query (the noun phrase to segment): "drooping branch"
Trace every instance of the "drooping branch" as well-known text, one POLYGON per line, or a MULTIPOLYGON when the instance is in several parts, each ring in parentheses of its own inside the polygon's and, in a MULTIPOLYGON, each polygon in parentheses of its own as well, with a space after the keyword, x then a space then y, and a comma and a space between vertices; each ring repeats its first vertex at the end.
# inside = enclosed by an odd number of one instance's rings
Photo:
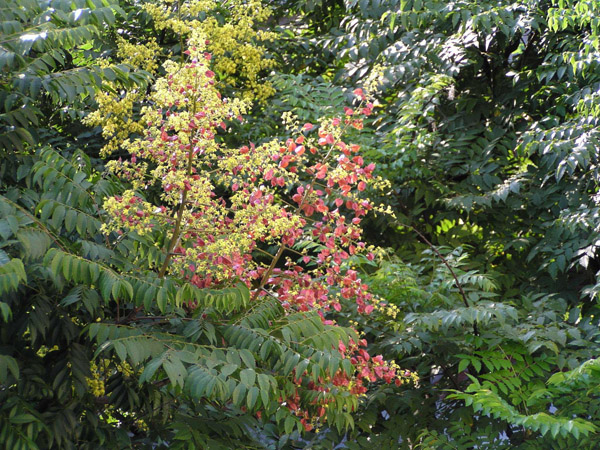
MULTIPOLYGON (((456 286, 462 298, 465 307, 470 308, 471 306, 469 302, 466 294, 454 270, 448 261, 441 253, 431 241, 427 239, 427 237, 414 226, 405 224, 401 222, 397 221, 397 224, 403 226, 403 227, 412 229, 421 239, 422 241, 426 243, 439 258, 449 271, 453 278, 456 286)), ((474 334, 478 337, 479 333, 477 324, 476 320, 473 325, 474 334)))

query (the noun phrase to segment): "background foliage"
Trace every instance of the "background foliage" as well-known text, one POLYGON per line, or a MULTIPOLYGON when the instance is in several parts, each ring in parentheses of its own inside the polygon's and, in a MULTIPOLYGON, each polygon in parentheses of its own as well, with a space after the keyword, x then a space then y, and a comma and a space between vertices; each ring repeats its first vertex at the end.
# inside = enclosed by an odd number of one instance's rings
MULTIPOLYGON (((369 129, 354 137, 392 187, 383 194, 368 192, 393 208, 396 217, 370 219, 365 229, 371 242, 389 249, 385 258, 351 261, 383 301, 369 317, 344 308, 334 319, 365 334, 371 354, 380 354, 419 376, 416 384, 374 386, 361 400, 351 428, 333 426, 302 433, 291 415, 266 423, 249 413, 258 404, 276 411, 285 376, 303 357, 316 371, 334 371, 330 350, 342 335, 320 344, 324 356, 300 352, 274 330, 288 328, 292 334, 324 333, 327 327, 311 316, 303 329, 274 301, 263 310, 253 311, 244 288, 199 293, 175 280, 160 281, 149 267, 160 256, 150 238, 129 235, 116 243, 106 242, 98 230, 103 222, 102 199, 123 190, 121 181, 104 175, 97 151, 106 144, 97 128, 82 128, 79 119, 94 109, 94 97, 101 85, 143 93, 153 75, 121 60, 114 44, 116 34, 131 42, 157 42, 161 59, 178 58, 182 47, 177 32, 156 26, 146 9, 126 2, 38 2, 17 0, 0 10, 0 320, 0 440, 13 448, 125 447, 169 443, 171 447, 371 448, 377 445, 408 449, 597 448, 599 444, 598 280, 598 128, 600 72, 599 5, 596 1, 477 2, 422 0, 303 0, 272 2, 273 14, 251 24, 256 29, 267 26, 274 36, 257 44, 268 62, 252 81, 223 66, 218 79, 230 93, 244 86, 265 100, 225 140, 231 143, 264 142, 283 135, 282 113, 292 112, 304 123, 341 113, 354 88, 376 71, 382 80, 369 129), (186 297, 200 296, 211 310, 210 321, 188 321, 179 306, 186 297), (138 305, 163 319, 108 325, 119 309, 138 305), (228 338, 228 348, 207 350, 223 337, 228 338), (232 405, 225 413, 214 405, 222 402, 232 405), (93 65, 102 56, 106 65, 93 65)), ((224 26, 231 20, 226 3, 201 14, 224 26)))
POLYGON ((594 388, 585 384, 596 376, 585 369, 596 357, 597 227, 598 154, 596 101, 598 36, 597 23, 592 18, 598 2, 454 2, 416 1, 306 2, 293 2, 300 22, 318 11, 327 27, 307 26, 296 46, 297 66, 305 63, 332 84, 343 86, 358 82, 381 65, 386 76, 379 98, 380 112, 372 121, 376 131, 366 144, 393 188, 384 199, 392 205, 398 220, 372 223, 372 240, 391 246, 398 260, 364 267, 382 296, 399 309, 375 322, 362 323, 375 349, 420 373, 420 387, 373 400, 363 414, 369 421, 356 445, 368 447, 373 441, 409 448, 595 448, 597 418, 594 388), (561 387, 570 372, 580 374, 569 394, 561 387), (314 47, 326 50, 316 53, 326 61, 322 67, 314 63, 314 47), (584 398, 590 402, 582 411, 574 407, 584 398))

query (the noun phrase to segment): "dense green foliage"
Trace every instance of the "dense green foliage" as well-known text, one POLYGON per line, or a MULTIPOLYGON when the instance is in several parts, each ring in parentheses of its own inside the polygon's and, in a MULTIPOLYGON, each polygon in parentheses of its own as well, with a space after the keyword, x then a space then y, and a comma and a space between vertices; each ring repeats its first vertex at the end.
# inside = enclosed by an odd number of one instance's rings
MULTIPOLYGON (((598 448, 600 441, 599 295, 600 290, 599 235, 600 2, 578 1, 299 0, 273 2, 274 16, 265 24, 279 36, 265 45, 278 65, 266 76, 277 92, 223 138, 234 143, 265 142, 284 134, 280 116, 291 111, 303 123, 343 113, 352 91, 374 72, 382 81, 368 129, 354 136, 391 188, 368 194, 391 206, 396 216, 370 217, 366 229, 370 243, 388 248, 386 258, 351 260, 385 305, 366 316, 351 308, 329 316, 343 326, 325 325, 317 313, 287 313, 275 297, 254 303, 245 284, 207 291, 176 277, 159 277, 156 269, 165 258, 155 234, 104 235, 99 229, 107 221, 102 199, 123 191, 127 183, 105 173, 97 152, 105 143, 98 129, 84 128, 79 120, 94 109, 95 92, 107 85, 145 90, 153 75, 118 61, 113 40, 118 32, 134 43, 156 38, 165 59, 181 56, 179 36, 156 27, 137 3, 106 1, 77 2, 13 0, 0 10, 0 441, 10 448, 118 448, 162 446, 173 448, 308 448, 499 449, 598 448), (353 327, 367 339, 370 351, 418 375, 418 383, 373 386, 353 411, 352 398, 338 395, 326 428, 305 432, 297 417, 281 406, 282 399, 294 392, 292 369, 305 368, 313 381, 351 368, 335 349, 354 335, 353 327), (185 308, 189 300, 203 305, 194 316, 185 308), (102 55, 110 64, 93 64, 102 55)), ((224 24, 228 19, 226 1, 214 14, 224 24)), ((226 73, 216 74, 229 87, 226 73)))
MULTIPOLYGON (((423 381, 420 387, 373 401, 365 411, 365 438, 392 445, 400 440, 406 448, 596 448, 597 414, 592 366, 597 355, 597 315, 598 267, 596 254, 598 226, 598 45, 597 2, 510 2, 366 1, 338 3, 296 2, 299 11, 320 11, 322 20, 331 24, 327 31, 310 27, 302 36, 312 45, 326 49, 324 66, 312 64, 316 73, 342 86, 359 82, 379 65, 385 73, 380 98, 380 113, 373 119, 378 131, 367 142, 382 174, 392 182, 392 191, 383 199, 392 205, 398 220, 373 223, 373 240, 393 247, 399 260, 377 268, 372 277, 382 296, 400 308, 396 318, 362 323, 374 347, 389 357, 402 358, 400 365, 418 371, 423 381)), ((301 45, 295 51, 310 65, 314 55, 301 45)))
MULTIPOLYGON (((69 60, 103 48, 107 44, 91 39, 105 24, 97 20, 87 28, 96 32, 82 33, 78 28, 92 12, 77 8, 71 22, 64 22, 63 36, 55 42, 51 39, 55 24, 41 19, 39 42, 35 47, 6 46, 2 92, 23 102, 18 107, 25 112, 6 116, 0 207, 0 308, 1 312, 0 355, 0 441, 8 448, 125 448, 166 444, 171 448, 228 448, 303 429, 300 419, 279 403, 297 392, 296 374, 307 372, 306 382, 317 383, 340 372, 350 374, 354 368, 339 356, 338 344, 356 336, 355 331, 324 323, 316 312, 290 313, 274 298, 250 299, 249 289, 243 282, 221 289, 200 289, 181 277, 159 275, 155 269, 167 258, 158 244, 159 234, 106 234, 100 227, 109 220, 102 206, 104 198, 124 191, 126 183, 104 172, 85 152, 95 155, 102 142, 99 134, 91 133, 97 142, 90 148, 81 145, 78 135, 71 134, 67 116, 41 115, 41 108, 89 108, 96 88, 103 76, 115 86, 127 87, 133 83, 144 90, 147 77, 134 77, 132 71, 122 70, 122 78, 110 75, 117 69, 93 67, 83 60, 85 67, 66 70, 83 74, 65 81, 56 64, 35 69, 35 59, 48 59, 52 55, 69 55, 69 60), (50 76, 57 84, 42 84, 35 97, 19 80, 34 80, 50 76), (25 126, 38 126, 39 138, 15 139, 27 132, 25 126), (19 128, 11 122, 23 115, 32 119, 19 128), (257 410, 273 422, 260 425, 256 418, 257 410)), ((328 397, 333 406, 325 413, 330 423, 341 431, 353 425, 348 411, 356 409, 356 399, 333 391, 328 397)), ((9 19, 3 24, 15 30, 14 42, 28 41, 26 20, 43 13, 36 3, 22 3, 23 9, 16 9, 14 25, 9 19)), ((318 392, 307 389, 296 402, 311 402, 318 392)), ((113 13, 124 14, 119 6, 100 15, 115 20, 113 13)))

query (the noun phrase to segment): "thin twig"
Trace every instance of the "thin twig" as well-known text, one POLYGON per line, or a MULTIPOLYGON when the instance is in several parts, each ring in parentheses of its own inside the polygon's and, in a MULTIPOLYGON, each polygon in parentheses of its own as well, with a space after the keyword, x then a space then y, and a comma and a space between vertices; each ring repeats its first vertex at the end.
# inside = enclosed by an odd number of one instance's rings
MULTIPOLYGON (((287 247, 286 245, 282 243, 278 251, 264 275, 258 287, 255 291, 252 297, 253 301, 257 299, 259 293, 267 283, 272 272, 287 247)), ((313 191, 314 187, 318 182, 316 176, 313 176, 310 184, 306 187, 302 198, 296 209, 296 214, 301 212, 309 196, 313 191)), ((331 144, 326 154, 321 160, 321 164, 325 164, 336 147, 341 142, 341 138, 350 126, 350 121, 344 124, 341 130, 340 137, 331 144)), ((361 101, 358 108, 356 110, 360 110, 364 101, 361 101)))
MULTIPOLYGON (((401 222, 397 221, 399 225, 412 229, 435 253, 450 272, 454 280, 460 294, 462 298, 464 304, 468 309, 470 305, 465 292, 455 272, 447 260, 431 242, 427 238, 427 237, 416 228, 414 226, 405 224, 401 222)), ((474 333, 477 337, 479 334, 476 320, 473 325, 474 333)))

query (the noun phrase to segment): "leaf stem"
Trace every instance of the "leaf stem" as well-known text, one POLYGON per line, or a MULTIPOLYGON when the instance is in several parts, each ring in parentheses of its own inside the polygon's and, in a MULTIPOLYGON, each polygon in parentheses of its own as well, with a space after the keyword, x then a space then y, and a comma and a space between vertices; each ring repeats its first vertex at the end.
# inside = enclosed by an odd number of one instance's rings
MULTIPOLYGON (((455 272, 447 260, 431 242, 427 238, 427 237, 416 228, 414 226, 405 224, 397 220, 397 224, 413 230, 435 253, 450 272, 452 276, 464 303, 465 307, 469 308, 472 305, 470 305, 465 292, 455 272)), ((475 336, 479 336, 478 326, 476 320, 475 320, 473 324, 473 328, 475 336)))

